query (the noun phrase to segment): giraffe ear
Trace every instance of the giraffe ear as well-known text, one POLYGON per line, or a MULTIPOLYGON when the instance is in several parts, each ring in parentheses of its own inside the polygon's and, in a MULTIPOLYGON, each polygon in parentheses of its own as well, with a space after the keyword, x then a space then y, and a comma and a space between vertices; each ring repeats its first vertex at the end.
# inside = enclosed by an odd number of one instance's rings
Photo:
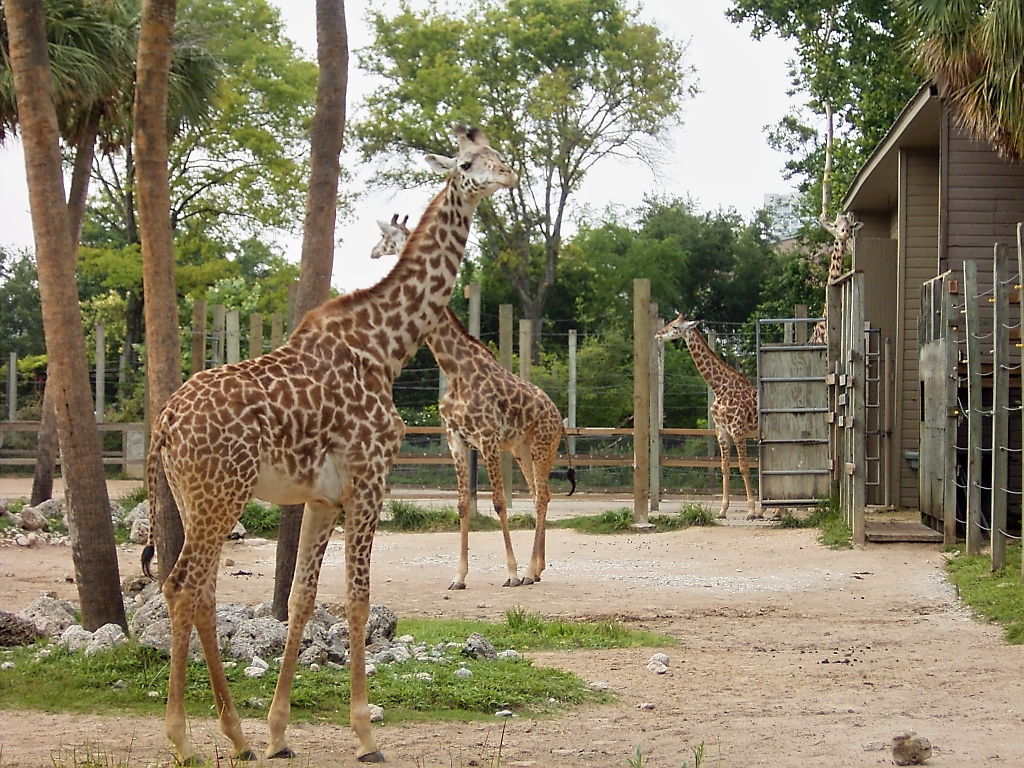
POLYGON ((854 222, 851 227, 852 230, 855 231, 859 230, 864 224, 864 222, 860 221, 856 222, 854 222))
POLYGON ((389 222, 382 220, 377 220, 377 223, 382 233, 386 234, 390 234, 391 226, 389 222))
POLYGON ((429 166, 436 172, 442 174, 447 174, 455 167, 456 159, 434 154, 427 154, 425 159, 429 166))

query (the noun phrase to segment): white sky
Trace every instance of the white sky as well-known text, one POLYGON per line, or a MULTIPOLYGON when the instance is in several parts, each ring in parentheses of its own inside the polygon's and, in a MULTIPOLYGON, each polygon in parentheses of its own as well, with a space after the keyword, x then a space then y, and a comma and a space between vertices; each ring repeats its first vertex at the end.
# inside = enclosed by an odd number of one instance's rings
MULTIPOLYGON (((734 208, 747 218, 763 204, 765 194, 791 191, 792 185, 782 177, 785 156, 768 148, 764 126, 778 122, 790 105, 786 60, 793 56, 791 45, 777 39, 752 41, 747 28, 734 26, 724 16, 730 0, 650 0, 642 6, 641 17, 656 24, 677 40, 690 41, 689 62, 696 67, 702 93, 686 104, 682 127, 674 130, 665 151, 665 160, 656 177, 645 166, 609 160, 595 167, 575 203, 600 210, 611 204, 628 210, 640 204, 647 193, 692 197, 701 209, 734 208)), ((367 189, 351 218, 339 222, 332 284, 345 291, 374 284, 392 267, 393 259, 370 260, 368 252, 379 236, 374 220, 387 219, 396 211, 415 221, 434 191, 425 189, 399 193, 367 189)), ((10 141, 0 149, 0 246, 19 248, 33 246, 21 144, 10 141)), ((315 60, 315 0, 270 0, 280 6, 288 34, 315 60)), ((346 9, 351 49, 361 48, 371 43, 369 26, 363 19, 370 0, 347 0, 346 9)), ((353 54, 349 85, 349 117, 358 118, 358 106, 373 84, 358 69, 353 54)), ((297 237, 280 240, 287 256, 297 262, 302 245, 297 237)), ((393 11, 398 7, 396 0, 378 0, 373 7, 393 11)), ((356 184, 363 184, 357 169, 356 184)))

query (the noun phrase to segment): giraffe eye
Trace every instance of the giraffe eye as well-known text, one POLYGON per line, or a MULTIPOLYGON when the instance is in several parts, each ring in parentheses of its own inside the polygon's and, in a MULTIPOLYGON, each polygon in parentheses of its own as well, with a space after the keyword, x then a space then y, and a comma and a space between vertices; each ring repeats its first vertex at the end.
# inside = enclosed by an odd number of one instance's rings
POLYGON ((462 170, 467 171, 472 167, 472 160, 468 160, 464 162, 463 162, 460 166, 462 170))

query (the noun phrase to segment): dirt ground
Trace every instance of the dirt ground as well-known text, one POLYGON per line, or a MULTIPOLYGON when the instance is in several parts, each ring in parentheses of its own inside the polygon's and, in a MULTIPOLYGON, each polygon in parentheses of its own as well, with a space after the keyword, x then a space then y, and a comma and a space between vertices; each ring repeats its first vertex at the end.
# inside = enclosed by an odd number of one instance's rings
MULTIPOLYGON (((619 700, 613 705, 589 706, 550 718, 517 717, 501 723, 375 725, 378 744, 391 764, 401 766, 494 766, 504 725, 500 766, 625 766, 641 747, 644 766, 680 768, 702 741, 706 746, 705 768, 852 766, 891 765, 890 741, 896 733, 912 729, 932 742, 931 766, 1024 765, 1024 648, 1005 644, 999 628, 973 620, 943 576, 943 557, 933 545, 885 544, 834 553, 817 545, 813 530, 779 530, 739 521, 744 505, 734 504, 729 525, 664 534, 596 537, 563 530, 549 531, 544 581, 531 587, 500 588, 505 578, 500 534, 482 533, 471 536, 471 562, 466 591, 447 591, 456 565, 457 535, 380 533, 374 548, 371 598, 405 616, 458 616, 501 620, 515 606, 550 617, 617 619, 676 637, 667 674, 659 676, 645 669, 653 649, 529 654, 535 663, 568 669, 587 680, 605 682, 619 700)), ((135 766, 174 764, 158 718, 75 716, 0 711, 2 766, 41 766, 70 751, 99 753, 135 766)), ((69 547, 0 548, 0 608, 19 611, 45 589, 76 599, 69 547)), ((274 544, 256 540, 226 544, 225 555, 235 566, 221 568, 219 601, 259 602, 272 592, 274 544)), ((354 766, 355 739, 347 728, 294 724, 289 728, 297 766, 354 766)), ((342 540, 337 534, 325 559, 319 599, 339 603, 344 595, 342 540)), ((210 754, 227 752, 213 720, 192 722, 194 740, 210 754)), ((140 547, 120 547, 121 576, 138 572, 140 547)), ((254 719, 244 724, 256 750, 266 746, 266 723, 254 719)), ((520 564, 527 560, 532 532, 512 533, 520 564)), ((599 505, 611 509, 628 502, 604 500, 599 505)))

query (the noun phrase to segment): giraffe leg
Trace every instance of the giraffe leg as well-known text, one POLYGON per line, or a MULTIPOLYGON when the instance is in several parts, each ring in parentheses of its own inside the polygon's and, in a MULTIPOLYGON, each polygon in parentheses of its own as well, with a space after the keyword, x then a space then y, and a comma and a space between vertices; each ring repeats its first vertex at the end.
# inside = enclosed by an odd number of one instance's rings
POLYGON ((492 490, 492 497, 493 505, 501 523, 506 555, 507 568, 509 577, 503 585, 509 587, 518 587, 522 582, 518 576, 518 566, 514 555, 507 517, 506 501, 502 479, 500 452, 494 443, 482 445, 481 455, 485 462, 489 480, 492 490))
POLYGON ((727 518, 727 514, 730 504, 729 484, 731 471, 730 462, 731 456, 730 437, 725 428, 716 422, 716 433, 720 448, 721 458, 721 466, 723 482, 723 495, 719 518, 723 519, 727 518))
POLYGON ((748 513, 747 520, 763 518, 763 512, 757 509, 756 503, 753 495, 749 473, 749 466, 746 442, 746 436, 742 436, 733 441, 735 442, 740 470, 743 478, 746 493, 748 513))
POLYGON ((322 559, 341 508, 321 500, 307 502, 303 512, 294 576, 288 604, 288 634, 274 697, 268 715, 270 741, 265 754, 266 758, 281 757, 293 757, 294 753, 288 745, 285 733, 290 714, 290 697, 303 631, 313 611, 322 559))
POLYGON ((546 566, 545 555, 546 518, 550 495, 548 478, 554 457, 548 452, 534 455, 537 450, 536 444, 528 445, 521 443, 512 450, 528 483, 535 508, 536 518, 535 532, 531 559, 523 580, 524 586, 541 581, 541 575, 546 566))
POLYGON ((465 580, 468 573, 469 509, 470 498, 469 484, 469 447, 462 437, 453 431, 448 431, 448 441, 456 472, 458 492, 458 511, 460 523, 460 552, 458 569, 454 580, 448 588, 450 590, 458 590, 466 588, 465 580))

